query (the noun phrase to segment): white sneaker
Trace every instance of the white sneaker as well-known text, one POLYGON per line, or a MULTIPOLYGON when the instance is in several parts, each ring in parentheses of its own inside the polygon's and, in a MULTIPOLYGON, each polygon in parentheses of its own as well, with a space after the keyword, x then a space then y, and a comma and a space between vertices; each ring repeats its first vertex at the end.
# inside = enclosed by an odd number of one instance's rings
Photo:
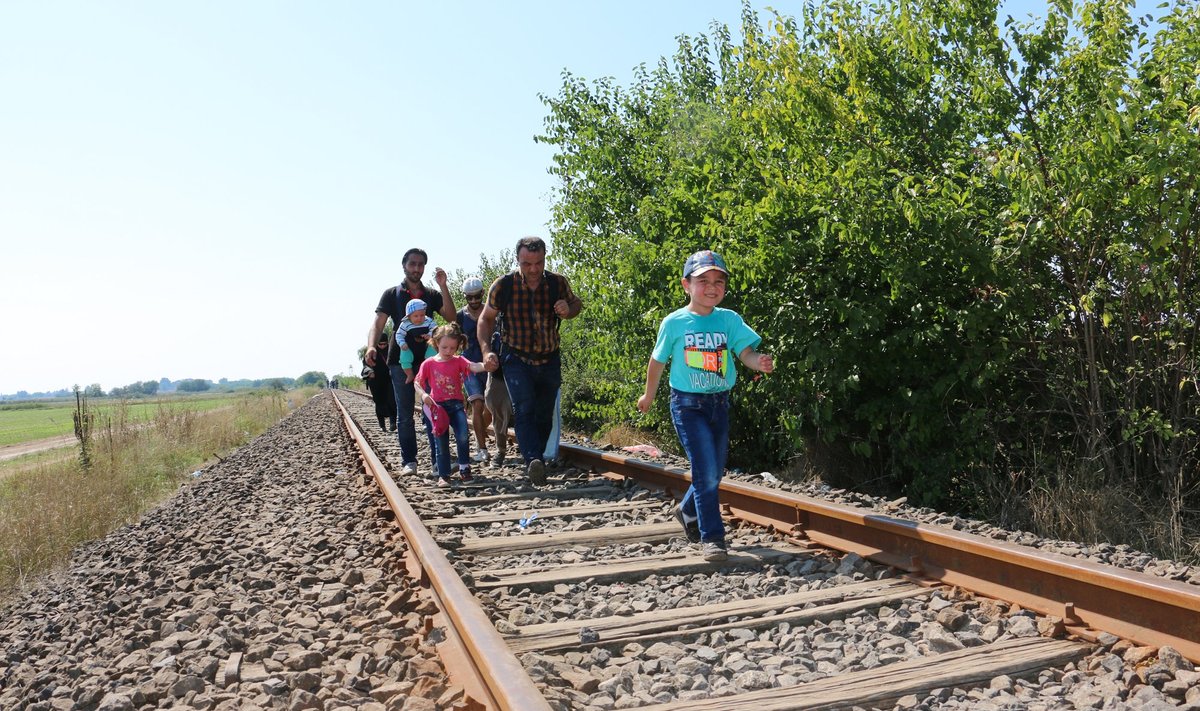
POLYGON ((473 456, 473 461, 481 463, 487 461, 489 457, 488 451, 484 448, 478 448, 473 456))
POLYGON ((405 463, 401 469, 401 475, 411 475, 416 474, 417 468, 415 463, 405 463))

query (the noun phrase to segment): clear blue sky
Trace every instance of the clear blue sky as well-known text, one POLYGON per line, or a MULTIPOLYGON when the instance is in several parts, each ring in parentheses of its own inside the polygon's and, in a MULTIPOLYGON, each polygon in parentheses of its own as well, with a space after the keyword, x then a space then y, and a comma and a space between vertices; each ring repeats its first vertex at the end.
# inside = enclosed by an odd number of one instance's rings
MULTIPOLYGON (((332 374, 351 369, 382 289, 401 280, 400 254, 411 245, 427 249, 431 266, 470 269, 526 234, 546 235, 552 187, 550 148, 533 143, 547 113, 537 94, 556 94, 563 69, 588 79, 610 76, 627 85, 635 65, 673 53, 677 35, 706 32, 714 19, 738 29, 741 6, 736 0, 607 0, 603 2, 171 2, 45 2, 0 3, 0 376, 0 393, 49 390, 97 382, 107 389, 146 379, 294 377, 314 368, 332 374)), ((790 15, 799 3, 782 0, 771 5, 790 15)))

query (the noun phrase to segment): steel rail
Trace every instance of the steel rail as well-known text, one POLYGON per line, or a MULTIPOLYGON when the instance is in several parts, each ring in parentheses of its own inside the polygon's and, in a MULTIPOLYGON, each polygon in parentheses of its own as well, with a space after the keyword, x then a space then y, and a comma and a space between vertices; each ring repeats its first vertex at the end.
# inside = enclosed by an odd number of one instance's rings
MULTIPOLYGON (((1065 627, 1077 635, 1094 639, 1098 630, 1148 646, 1171 646, 1194 662, 1200 662, 1200 587, 932 525, 918 523, 751 484, 726 480, 720 484, 722 507, 730 516, 835 549, 854 553, 923 578, 960 587, 981 595, 1007 601, 1049 616, 1061 618, 1065 627)), ((664 467, 636 458, 564 443, 560 449, 578 464, 601 464, 607 469, 680 495, 690 484, 690 475, 683 469, 664 467)))
POLYGON ((489 698, 477 699, 485 708, 509 711, 549 711, 550 707, 501 636, 425 527, 359 429, 335 391, 331 390, 334 402, 350 435, 358 447, 367 471, 371 473, 382 490, 411 550, 420 562, 422 578, 427 579, 438 606, 443 612, 465 652, 470 674, 474 677, 473 687, 480 688, 489 698))

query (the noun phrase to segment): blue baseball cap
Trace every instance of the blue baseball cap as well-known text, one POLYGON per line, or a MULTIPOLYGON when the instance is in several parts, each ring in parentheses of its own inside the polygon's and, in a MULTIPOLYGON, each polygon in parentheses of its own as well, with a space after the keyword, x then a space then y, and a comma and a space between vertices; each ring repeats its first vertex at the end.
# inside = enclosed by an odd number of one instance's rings
POLYGON ((718 254, 710 250, 701 250, 688 257, 684 264, 683 273, 684 278, 695 276, 714 269, 719 270, 728 275, 728 270, 724 259, 718 254))

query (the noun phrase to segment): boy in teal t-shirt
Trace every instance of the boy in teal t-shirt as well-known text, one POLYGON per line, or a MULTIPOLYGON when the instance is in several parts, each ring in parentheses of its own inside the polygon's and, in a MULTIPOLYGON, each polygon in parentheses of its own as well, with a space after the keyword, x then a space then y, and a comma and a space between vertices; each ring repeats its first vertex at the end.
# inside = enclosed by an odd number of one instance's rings
POLYGON ((717 307, 725 297, 729 272, 722 257, 708 249, 691 255, 685 262, 681 284, 689 297, 689 304, 668 315, 660 325, 657 340, 648 364, 645 390, 637 405, 641 412, 649 411, 663 371, 670 362, 671 411, 673 423, 690 462, 692 483, 675 513, 690 541, 701 544, 704 557, 713 562, 728 558, 724 527, 719 508, 719 485, 724 473, 728 444, 728 394, 736 380, 734 356, 750 369, 766 373, 773 372, 773 357, 754 350, 762 340, 736 312, 717 307))

